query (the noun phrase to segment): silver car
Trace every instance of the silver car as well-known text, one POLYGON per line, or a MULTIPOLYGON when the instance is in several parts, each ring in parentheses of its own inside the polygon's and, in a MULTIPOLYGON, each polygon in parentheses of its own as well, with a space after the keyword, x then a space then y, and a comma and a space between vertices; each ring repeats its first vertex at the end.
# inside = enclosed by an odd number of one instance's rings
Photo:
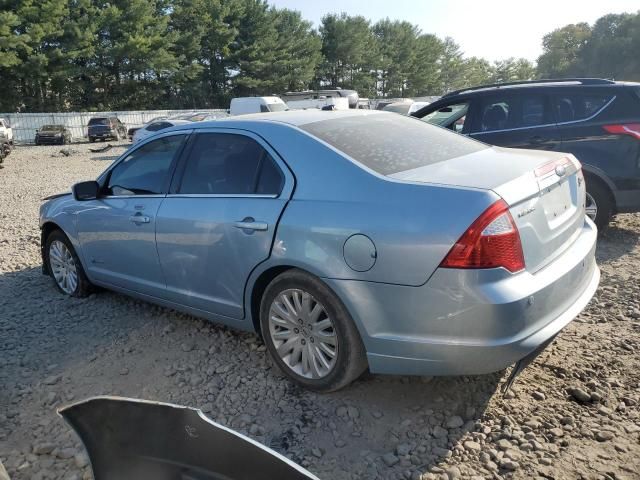
POLYGON ((571 154, 495 148, 412 118, 376 111, 351 110, 347 111, 298 111, 253 115, 180 126, 160 132, 128 150, 95 181, 76 184, 71 193, 49 199, 40 209, 43 267, 64 294, 82 297, 97 285, 241 329, 259 331, 277 365, 294 381, 316 391, 333 391, 348 384, 368 369, 374 373, 429 375, 481 374, 504 369, 545 345, 585 307, 598 287, 599 270, 595 263, 596 227, 585 215, 585 186, 579 162, 571 154))

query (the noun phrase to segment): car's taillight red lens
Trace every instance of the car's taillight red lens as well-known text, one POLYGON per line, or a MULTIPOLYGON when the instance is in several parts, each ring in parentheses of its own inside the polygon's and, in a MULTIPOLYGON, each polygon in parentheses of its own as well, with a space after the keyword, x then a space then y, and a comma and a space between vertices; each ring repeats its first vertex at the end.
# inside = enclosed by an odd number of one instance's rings
POLYGON ((502 267, 513 273, 523 270, 525 265, 520 236, 507 205, 503 200, 499 200, 481 214, 454 245, 441 264, 441 267, 473 269, 494 268, 502 267))
POLYGON ((607 125, 603 127, 608 133, 624 135, 629 135, 635 138, 640 140, 640 123, 632 123, 628 124, 621 124, 607 125))

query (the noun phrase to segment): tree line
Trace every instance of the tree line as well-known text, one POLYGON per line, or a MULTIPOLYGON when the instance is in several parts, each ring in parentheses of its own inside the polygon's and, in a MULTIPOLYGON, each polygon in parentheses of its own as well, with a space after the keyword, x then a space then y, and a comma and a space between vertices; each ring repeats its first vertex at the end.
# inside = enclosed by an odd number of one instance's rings
MULTIPOLYGON (((452 38, 439 39, 407 21, 383 20, 373 23, 364 17, 341 14, 327 14, 316 29, 296 11, 271 7, 265 0, 0 0, 0 111, 63 111, 180 108, 226 108, 233 96, 278 94, 290 90, 342 87, 356 89, 362 97, 408 97, 443 94, 449 90, 477 84, 528 79, 543 75, 559 74, 582 62, 581 48, 606 32, 596 32, 599 20, 591 30, 588 25, 569 26, 590 31, 586 42, 578 33, 557 31, 546 36, 538 68, 529 60, 512 58, 491 63, 482 58, 466 57, 452 38)), ((634 26, 623 27, 633 42, 638 40, 636 15, 634 26)), ((585 57, 592 58, 597 52, 590 51, 585 57)))

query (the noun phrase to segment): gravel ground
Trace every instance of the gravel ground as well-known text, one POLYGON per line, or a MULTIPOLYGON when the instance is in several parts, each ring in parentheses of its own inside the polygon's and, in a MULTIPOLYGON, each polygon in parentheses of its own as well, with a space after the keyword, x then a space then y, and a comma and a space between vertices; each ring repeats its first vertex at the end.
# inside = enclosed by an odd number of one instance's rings
POLYGON ((54 411, 59 406, 94 395, 112 394, 177 403, 197 407, 218 422, 245 433, 307 467, 322 479, 543 478, 640 479, 640 356, 640 215, 621 215, 599 241, 598 256, 603 273, 601 287, 586 311, 523 373, 506 399, 496 391, 506 374, 434 379, 367 375, 346 390, 325 396, 300 390, 288 382, 271 363, 257 335, 236 332, 195 318, 105 291, 78 300, 59 295, 51 280, 40 273, 38 210, 41 197, 66 190, 76 181, 95 178, 125 147, 125 142, 107 153, 89 154, 89 145, 74 145, 71 157, 59 155, 60 147, 17 147, 0 171, 0 457, 12 479, 92 478, 80 442, 54 411))

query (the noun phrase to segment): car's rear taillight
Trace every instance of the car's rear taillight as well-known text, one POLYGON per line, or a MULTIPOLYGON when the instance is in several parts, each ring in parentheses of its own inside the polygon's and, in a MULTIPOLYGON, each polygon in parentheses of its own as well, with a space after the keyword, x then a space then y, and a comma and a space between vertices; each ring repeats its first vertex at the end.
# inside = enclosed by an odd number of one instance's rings
POLYGON ((624 135, 628 135, 640 140, 640 123, 630 123, 628 124, 620 124, 606 125, 603 127, 608 133, 624 135))
POLYGON ((502 199, 492 205, 480 215, 454 245, 443 261, 440 266, 446 268, 481 269, 502 267, 513 273, 523 270, 525 265, 520 236, 507 205, 502 199))

